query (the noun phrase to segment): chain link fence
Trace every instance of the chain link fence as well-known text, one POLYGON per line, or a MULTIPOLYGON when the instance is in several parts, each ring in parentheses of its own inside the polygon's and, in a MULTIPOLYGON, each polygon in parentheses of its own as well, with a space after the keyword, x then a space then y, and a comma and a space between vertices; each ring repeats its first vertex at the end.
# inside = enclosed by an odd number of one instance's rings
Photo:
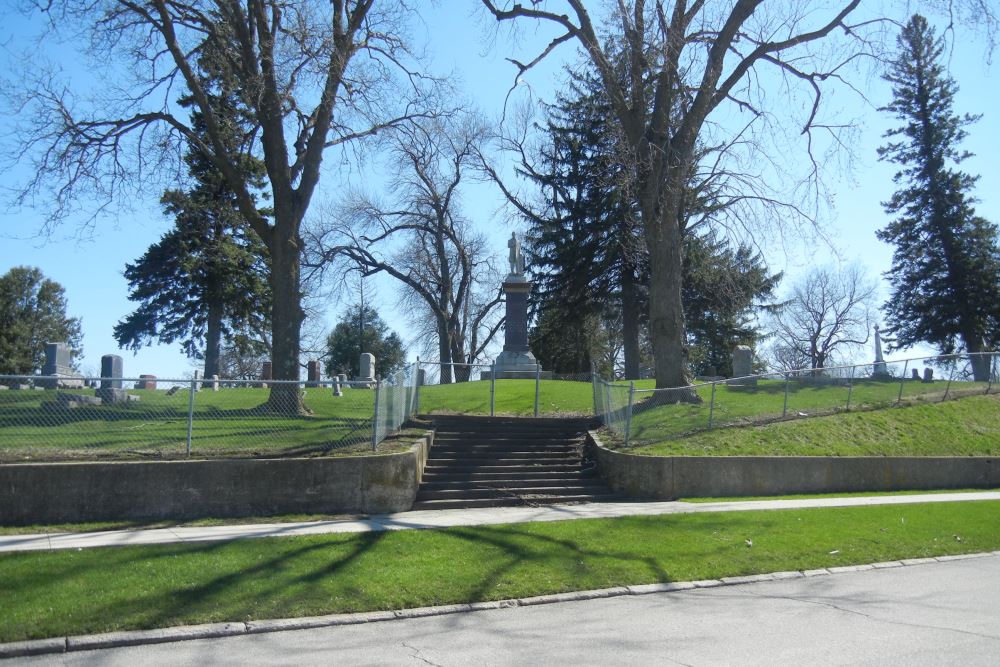
POLYGON ((416 365, 410 365, 376 382, 237 380, 172 379, 42 376, 0 376, 0 463, 84 459, 127 459, 306 456, 376 449, 387 436, 397 431, 416 408, 418 391, 416 365))
POLYGON ((539 370, 525 373, 516 378, 495 378, 493 365, 428 362, 418 361, 422 381, 419 410, 423 414, 464 414, 518 416, 594 416, 594 399, 590 373, 578 374, 556 374, 539 370))
POLYGON ((1000 353, 989 352, 917 358, 900 361, 778 372, 699 383, 679 388, 655 389, 653 379, 624 383, 608 382, 595 375, 593 384, 597 416, 603 425, 623 439, 626 446, 644 444, 676 438, 703 430, 729 426, 759 424, 782 420, 832 414, 844 411, 941 401, 956 397, 990 393, 1000 381, 1000 353))

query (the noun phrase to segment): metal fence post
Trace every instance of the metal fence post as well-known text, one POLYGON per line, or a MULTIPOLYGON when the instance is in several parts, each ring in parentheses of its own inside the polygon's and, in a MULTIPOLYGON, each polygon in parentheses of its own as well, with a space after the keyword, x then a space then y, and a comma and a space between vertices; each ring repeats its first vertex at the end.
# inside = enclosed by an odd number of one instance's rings
POLYGON ((988 379, 988 383, 987 388, 985 393, 989 394, 990 392, 995 371, 995 354, 990 354, 990 365, 988 379))
POLYGON ((194 398, 196 390, 196 380, 192 379, 190 383, 189 392, 188 418, 186 442, 186 453, 187 457, 191 457, 193 422, 194 398))
POLYGON ((785 372, 784 392, 783 411, 782 418, 786 418, 787 414, 788 393, 790 373, 785 372))
POLYGON ((374 409, 372 429, 372 451, 376 450, 378 442, 378 428, 380 413, 380 408, 381 380, 376 377, 374 404, 374 409))
POLYGON ((904 388, 904 384, 906 379, 906 373, 908 369, 908 365, 909 359, 904 362, 904 367, 900 383, 899 393, 898 393, 896 405, 897 407, 901 404, 901 400, 904 388))
POLYGON ((598 381, 596 373, 596 365, 591 361, 591 374, 592 394, 595 417, 599 415, 598 400, 598 390, 597 385, 598 381))
POLYGON ((949 393, 951 384, 955 373, 955 369, 957 365, 957 360, 953 358, 952 365, 948 381, 946 386, 946 390, 942 399, 943 403, 948 397, 949 393))
POLYGON ((848 388, 847 402, 845 407, 845 411, 849 412, 850 408, 853 386, 853 382, 855 370, 856 366, 851 366, 850 373, 848 388))
POLYGON ((627 448, 630 444, 631 426, 635 391, 634 381, 630 381, 629 398, 626 415, 625 440, 625 445, 627 448))
POLYGON ((711 429, 713 425, 714 410, 714 406, 716 391, 716 382, 713 380, 712 384, 710 404, 710 410, 708 422, 708 428, 711 429))
POLYGON ((539 397, 540 375, 540 363, 536 363, 535 384, 534 411, 534 417, 538 418, 539 414, 539 397))
POLYGON ((414 415, 419 413, 420 399, 420 390, 421 384, 420 380, 421 362, 419 356, 416 359, 416 366, 414 382, 415 388, 415 392, 413 410, 414 415))
POLYGON ((495 412, 495 396, 496 374, 496 362, 494 361, 491 366, 491 377, 490 400, 490 417, 494 416, 495 412))

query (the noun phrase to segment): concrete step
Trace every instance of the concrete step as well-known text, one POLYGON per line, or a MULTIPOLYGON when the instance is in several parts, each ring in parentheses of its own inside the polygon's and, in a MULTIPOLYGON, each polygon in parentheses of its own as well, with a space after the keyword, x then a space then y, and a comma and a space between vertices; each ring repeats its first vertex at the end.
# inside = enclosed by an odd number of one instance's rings
POLYGON ((600 487, 605 490, 603 480, 596 478, 577 477, 569 478, 540 477, 526 479, 470 480, 455 479, 437 480, 421 484, 420 491, 447 491, 465 489, 504 488, 554 488, 578 486, 586 486, 592 488, 600 487))
POLYGON ((478 473, 438 471, 433 472, 425 471, 422 480, 422 484, 432 484, 444 482, 458 482, 472 484, 480 482, 486 483, 507 481, 525 483, 535 480, 556 480, 570 482, 580 479, 593 479, 598 477, 595 469, 580 470, 578 465, 575 470, 556 472, 512 472, 504 473, 498 472, 478 473))
POLYGON ((516 473, 527 473, 572 472, 580 470, 580 463, 566 463, 532 464, 520 462, 506 465, 486 464, 480 465, 468 464, 443 466, 429 462, 424 473, 438 473, 438 472, 459 474, 464 473, 501 473, 505 474, 516 473))
POLYGON ((457 424, 483 427, 499 425, 510 426, 519 426, 528 424, 538 426, 549 426, 563 428, 581 425, 585 426, 594 422, 594 417, 571 416, 567 417, 545 416, 539 417, 495 416, 463 414, 439 414, 423 414, 417 415, 417 419, 432 421, 439 425, 450 425, 457 424))
POLYGON ((501 442, 487 442, 475 440, 447 441, 438 442, 436 438, 431 449, 443 448, 493 450, 500 451, 512 449, 519 449, 528 451, 549 449, 572 450, 580 450, 582 446, 582 441, 524 440, 509 440, 501 442))
POLYGON ((447 499, 421 500, 414 503, 412 510, 453 509, 484 507, 496 507, 588 502, 614 502, 622 499, 617 495, 608 493, 606 494, 582 494, 570 496, 515 496, 503 498, 467 499, 447 499))
POLYGON ((498 449, 522 447, 531 449, 554 448, 578 448, 582 446, 583 439, 576 440, 570 439, 565 440, 543 439, 511 439, 491 441, 476 439, 435 439, 433 444, 434 448, 443 447, 498 449))
POLYGON ((513 487, 477 488, 420 490, 415 500, 419 501, 437 499, 470 499, 503 498, 511 495, 522 496, 577 496, 598 493, 602 490, 599 486, 591 485, 578 485, 574 486, 534 487, 513 487))
POLYGON ((586 437, 586 431, 567 430, 563 429, 555 430, 540 430, 536 429, 487 431, 479 430, 455 430, 437 429, 435 439, 454 440, 479 440, 489 442, 511 440, 559 440, 570 441, 581 440, 586 437))
POLYGON ((461 479, 425 481, 420 486, 420 491, 439 491, 461 489, 501 488, 557 488, 585 486, 590 487, 603 487, 603 481, 598 478, 578 476, 572 477, 548 477, 523 479, 519 478, 503 479, 479 479, 475 480, 461 479))
POLYGON ((571 451, 563 451, 541 450, 537 451, 525 450, 463 450, 441 451, 431 449, 428 458, 436 460, 456 460, 467 459, 476 460, 488 458, 513 459, 534 459, 539 460, 562 459, 580 459, 580 453, 571 451))

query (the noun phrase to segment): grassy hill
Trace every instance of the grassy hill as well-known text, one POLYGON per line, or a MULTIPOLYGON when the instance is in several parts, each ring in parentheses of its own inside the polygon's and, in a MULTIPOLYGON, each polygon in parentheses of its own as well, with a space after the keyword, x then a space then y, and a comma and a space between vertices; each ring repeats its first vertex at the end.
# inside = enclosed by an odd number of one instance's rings
POLYGON ((911 404, 901 407, 845 413, 759 425, 711 430, 631 448, 632 453, 656 456, 994 456, 1000 455, 1000 396, 993 394, 986 396, 972 396, 940 403, 911 404))
MULTIPOLYGON (((874 381, 866 378, 853 383, 792 381, 786 389, 782 381, 762 381, 755 387, 714 386, 702 385, 697 390, 703 402, 697 404, 670 402, 670 393, 653 393, 653 380, 636 381, 631 423, 631 441, 638 452, 652 454, 884 454, 902 452, 921 454, 1000 454, 1000 406, 994 396, 940 403, 946 397, 984 393, 986 384, 967 382, 874 381), (903 403, 924 404, 923 408, 872 412, 872 408, 894 405, 901 396, 903 403), (782 420, 782 416, 815 418, 763 427, 759 425, 782 420), (833 417, 816 417, 844 412, 849 402, 851 412, 833 417)), ((56 410, 43 407, 56 398, 53 391, 0 391, 0 462, 78 458, 183 456, 187 439, 188 391, 136 390, 140 402, 56 410)), ((366 449, 370 441, 374 390, 348 389, 338 398, 327 388, 306 388, 304 401, 310 415, 285 417, 259 410, 269 395, 264 388, 225 388, 217 392, 203 391, 195 395, 191 450, 198 456, 304 454, 366 449)), ((491 382, 475 381, 420 389, 420 413, 490 414, 491 382)), ((590 382, 544 380, 539 384, 538 411, 540 415, 593 415, 594 395, 590 382)), ((495 383, 494 406, 497 415, 532 416, 535 410, 534 380, 500 380, 495 383)), ((629 387, 621 384, 608 389, 618 419, 624 424, 629 387)), ((93 395, 93 389, 69 392, 93 395)))

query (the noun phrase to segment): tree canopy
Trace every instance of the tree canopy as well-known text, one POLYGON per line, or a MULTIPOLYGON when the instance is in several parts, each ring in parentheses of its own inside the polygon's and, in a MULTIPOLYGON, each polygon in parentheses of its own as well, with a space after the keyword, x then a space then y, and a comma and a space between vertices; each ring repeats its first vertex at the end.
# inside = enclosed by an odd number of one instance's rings
MULTIPOLYGON (((188 357, 204 359, 204 377, 225 376, 219 362, 224 344, 235 351, 244 350, 250 340, 260 340, 269 325, 270 295, 266 249, 240 213, 235 194, 218 168, 194 145, 190 145, 184 159, 194 185, 187 191, 168 189, 160 200, 166 213, 174 216, 174 227, 135 262, 126 266, 125 276, 130 286, 130 299, 141 305, 114 327, 114 335, 120 346, 135 350, 155 340, 165 344, 180 340, 188 357)), ((247 122, 239 116, 232 78, 218 73, 209 98, 229 147, 241 142, 247 122)), ((247 181, 263 187, 264 164, 252 156, 243 156, 240 167, 247 181)), ((205 115, 194 109, 191 123, 203 141, 207 141, 205 115)), ((201 61, 202 69, 215 69, 215 61, 207 51, 201 61)), ((193 105, 190 95, 178 101, 183 107, 193 105)))
MULTIPOLYGON (((945 355, 962 349, 975 353, 994 348, 1000 340, 1000 247, 997 242, 997 226, 976 214, 972 192, 977 178, 956 167, 970 154, 961 148, 968 127, 978 117, 957 114, 953 109, 957 84, 947 73, 942 61, 945 45, 924 17, 914 14, 899 34, 897 55, 884 78, 893 85, 893 100, 883 109, 903 124, 885 133, 889 141, 878 150, 881 159, 900 166, 893 179, 897 189, 883 207, 895 219, 876 234, 879 239, 895 245, 891 269, 886 274, 893 289, 884 306, 893 347, 905 348, 921 342, 933 344, 945 355)), ((977 356, 972 363, 976 380, 984 381, 989 373, 989 360, 977 356)))
MULTIPOLYGON (((271 355, 275 379, 298 380, 302 321, 302 223, 322 176, 323 158, 328 149, 371 136, 428 110, 432 81, 420 72, 404 38, 411 7, 396 0, 334 0, 328 4, 305 0, 192 0, 186 3, 157 0, 36 0, 37 21, 92 58, 101 81, 87 81, 93 95, 80 95, 79 86, 49 72, 36 73, 37 63, 25 62, 19 92, 10 98, 23 120, 17 153, 31 163, 33 177, 21 188, 19 201, 48 200, 51 222, 64 218, 84 198, 97 197, 92 212, 125 201, 177 162, 182 142, 195 147, 222 174, 245 221, 267 249, 271 303, 271 355), (206 49, 219 56, 217 69, 233 80, 235 103, 248 123, 239 143, 227 142, 224 119, 213 108, 211 93, 216 78, 199 70, 197 62, 206 49), (273 208, 267 216, 258 208, 255 196, 257 178, 243 168, 247 155, 262 159, 273 208), (186 90, 204 122, 204 133, 193 126, 192 117, 172 102, 178 88, 186 90)), ((297 413, 302 410, 301 397, 294 385, 276 384, 271 387, 270 408, 297 413)))
POLYGON ((374 309, 358 304, 349 308, 345 316, 336 326, 327 341, 327 353, 325 369, 328 376, 333 376, 339 373, 348 373, 350 379, 360 375, 360 354, 371 353, 375 358, 375 371, 377 376, 384 377, 401 365, 405 359, 405 352, 402 341, 396 333, 392 332, 374 309))
POLYGON ((37 267, 18 266, 11 269, 0 278, 0 374, 29 375, 41 370, 44 362, 44 352, 46 343, 66 342, 72 350, 72 357, 78 357, 82 352, 82 336, 80 319, 67 316, 67 305, 64 288, 57 283, 45 277, 37 267))

